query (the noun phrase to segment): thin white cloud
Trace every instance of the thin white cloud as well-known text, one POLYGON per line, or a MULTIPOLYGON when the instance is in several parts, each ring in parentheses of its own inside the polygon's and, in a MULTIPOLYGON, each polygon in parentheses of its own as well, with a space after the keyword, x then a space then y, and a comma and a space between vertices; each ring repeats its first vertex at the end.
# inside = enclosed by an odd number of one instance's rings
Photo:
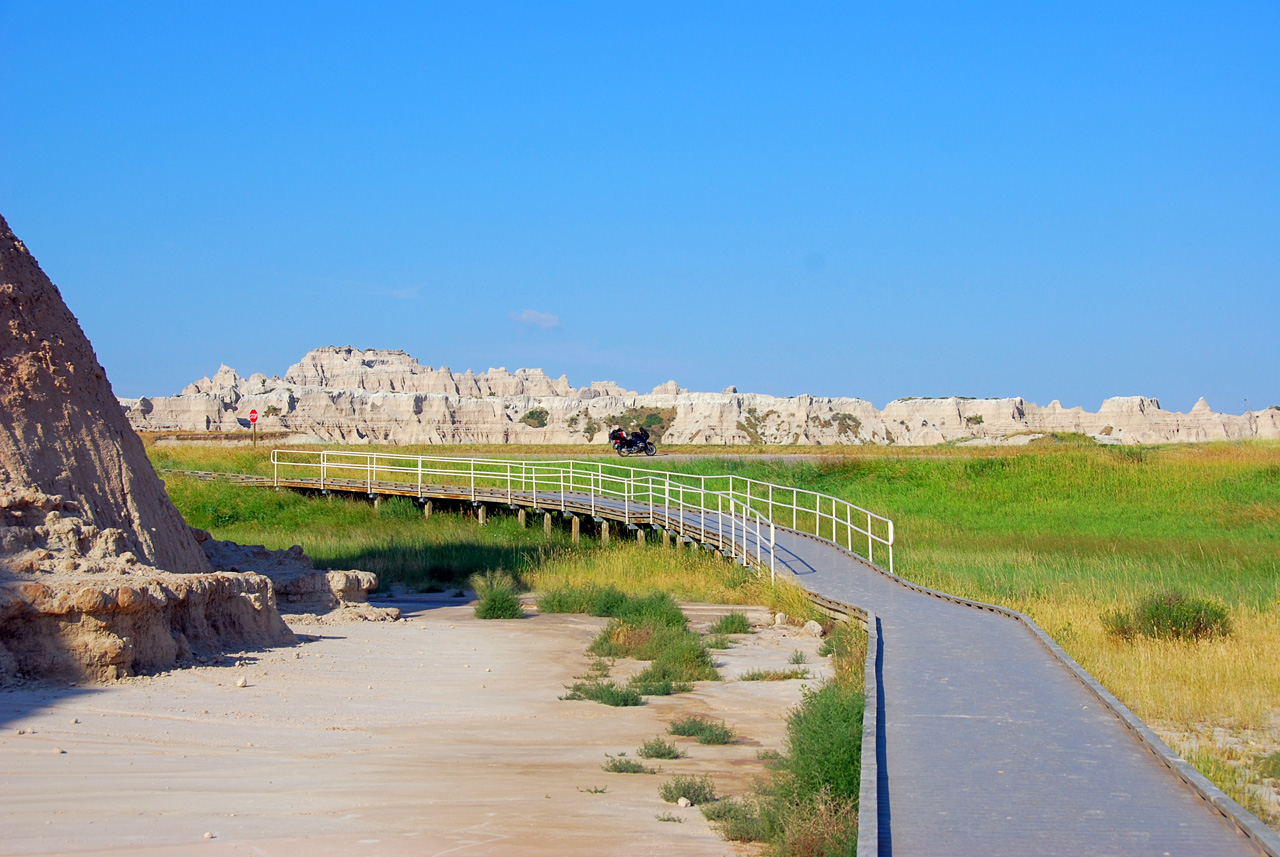
POLYGON ((512 318, 521 324, 540 328, 544 330, 562 326, 561 318, 555 314, 526 309, 518 313, 514 312, 510 314, 512 318))

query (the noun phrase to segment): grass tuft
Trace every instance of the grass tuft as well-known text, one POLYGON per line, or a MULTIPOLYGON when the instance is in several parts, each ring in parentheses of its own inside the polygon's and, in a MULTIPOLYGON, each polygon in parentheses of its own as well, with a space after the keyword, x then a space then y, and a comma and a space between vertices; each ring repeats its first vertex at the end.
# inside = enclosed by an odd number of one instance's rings
POLYGON ((745 634, 751 632, 751 625, 745 614, 737 611, 733 611, 722 617, 709 629, 709 633, 722 635, 735 634, 745 634))
POLYGON ((632 759, 627 758, 624 752, 615 757, 607 754, 608 761, 601 767, 605 772, 631 774, 658 774, 658 769, 648 767, 632 759))
POLYGON ((1231 635, 1231 623, 1226 610, 1222 605, 1206 599, 1190 597, 1175 591, 1167 591, 1143 597, 1131 610, 1115 610, 1102 615, 1102 624, 1111 635, 1127 641, 1139 636, 1161 639, 1198 640, 1231 635))
POLYGON ((677 803, 682 796, 694 805, 708 804, 717 798, 713 781, 707 776, 692 776, 678 775, 671 780, 662 784, 659 789, 659 796, 668 803, 677 803))
POLYGON ((736 739, 736 731, 726 726, 723 721, 717 723, 698 716, 691 716, 672 722, 668 728, 669 734, 682 737, 695 737, 700 744, 711 745, 722 745, 734 743, 736 739))
POLYGON ((475 616, 480 619, 514 619, 523 618, 523 612, 515 582, 511 576, 499 571, 492 571, 481 574, 476 574, 471 577, 471 585, 480 599, 475 608, 475 616))
POLYGON ((642 758, 649 759, 662 759, 671 760, 685 757, 687 754, 680 748, 660 737, 656 737, 647 741, 637 749, 637 755, 642 758))
POLYGON ((722 650, 730 648, 734 643, 728 636, 721 634, 714 634, 704 638, 704 644, 708 649, 717 650, 722 650))
POLYGON ((632 688, 620 686, 613 682, 597 680, 575 682, 569 689, 569 693, 559 698, 563 700, 589 700, 615 707, 626 707, 643 705, 641 694, 632 688))

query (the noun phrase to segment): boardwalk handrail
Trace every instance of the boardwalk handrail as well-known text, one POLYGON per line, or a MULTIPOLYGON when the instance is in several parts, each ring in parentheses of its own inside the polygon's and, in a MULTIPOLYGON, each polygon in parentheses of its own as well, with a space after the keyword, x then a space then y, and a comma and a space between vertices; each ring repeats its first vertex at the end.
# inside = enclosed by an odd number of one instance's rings
POLYGON ((893 572, 894 521, 831 495, 728 474, 706 476, 601 462, 570 460, 521 460, 408 455, 393 453, 273 449, 271 455, 274 485, 298 472, 317 475, 319 488, 363 482, 369 494, 393 484, 424 498, 431 486, 447 485, 459 488, 473 500, 505 499, 509 504, 528 500, 543 506, 549 496, 566 512, 570 494, 589 503, 591 515, 598 516, 598 497, 621 501, 624 520, 643 516, 683 536, 694 516, 705 534, 712 519, 723 545, 727 526, 728 551, 733 557, 776 572, 776 527, 780 525, 837 544, 874 562, 876 543, 887 549, 888 571, 893 572), (862 537, 866 537, 866 554, 860 552, 862 537))

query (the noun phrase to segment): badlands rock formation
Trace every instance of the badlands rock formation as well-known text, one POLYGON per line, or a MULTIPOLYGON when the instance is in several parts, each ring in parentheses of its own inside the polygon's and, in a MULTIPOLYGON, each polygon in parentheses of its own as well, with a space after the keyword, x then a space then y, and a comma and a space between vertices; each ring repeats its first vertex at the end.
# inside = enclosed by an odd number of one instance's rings
POLYGON ((213 376, 193 383, 177 396, 120 400, 133 427, 140 431, 224 432, 248 429, 249 410, 260 412, 259 429, 288 432, 299 442, 430 444, 476 443, 491 444, 605 444, 610 426, 644 423, 665 443, 720 445, 755 444, 811 445, 842 444, 929 445, 950 442, 982 444, 1023 443, 1043 433, 1083 433, 1105 443, 1157 443, 1280 437, 1280 409, 1233 415, 1213 413, 1203 399, 1187 414, 1164 411, 1156 399, 1141 397, 1111 398, 1095 413, 1053 402, 1043 407, 1019 398, 977 399, 898 399, 881 410, 863 399, 802 396, 784 398, 725 390, 721 393, 692 393, 670 380, 644 396, 605 381, 574 390, 563 376, 553 381, 539 369, 493 369, 481 374, 424 366, 403 351, 327 347, 311 351, 281 378, 255 374, 245 379, 225 365, 213 376))
MULTIPOLYGON (((102 680, 168 667, 183 660, 225 650, 289 643, 295 640, 278 613, 271 581, 249 564, 216 572, 201 544, 173 506, 117 402, 91 346, 57 289, 0 217, 0 477, 0 682, 20 676, 102 680)), ((308 563, 292 577, 317 574, 308 563)), ((369 582, 358 576, 349 587, 369 582)))

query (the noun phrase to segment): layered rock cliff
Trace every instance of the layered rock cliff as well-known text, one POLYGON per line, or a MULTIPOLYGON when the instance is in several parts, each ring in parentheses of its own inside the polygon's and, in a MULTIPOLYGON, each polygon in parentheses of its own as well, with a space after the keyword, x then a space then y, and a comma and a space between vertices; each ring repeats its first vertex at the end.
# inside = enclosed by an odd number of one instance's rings
POLYGON ((1153 397, 1108 398, 1096 413, 1054 402, 1042 407, 1019 398, 973 399, 959 397, 898 399, 880 410, 861 398, 785 397, 736 393, 692 393, 670 380, 644 395, 607 381, 573 389, 564 376, 553 381, 541 369, 493 369, 481 374, 424 366, 403 351, 327 347, 313 350, 280 378, 257 374, 244 378, 227 366, 174 396, 120 400, 131 424, 140 431, 224 432, 248 429, 250 409, 260 412, 259 429, 292 433, 297 441, 416 444, 605 444, 609 427, 644 424, 665 443, 717 445, 769 444, 790 445, 859 444, 929 445, 950 442, 986 444, 1020 443, 1044 433, 1083 433, 1106 443, 1157 443, 1280 437, 1280 410, 1275 408, 1239 415, 1215 414, 1202 399, 1188 414, 1165 411, 1153 397))

